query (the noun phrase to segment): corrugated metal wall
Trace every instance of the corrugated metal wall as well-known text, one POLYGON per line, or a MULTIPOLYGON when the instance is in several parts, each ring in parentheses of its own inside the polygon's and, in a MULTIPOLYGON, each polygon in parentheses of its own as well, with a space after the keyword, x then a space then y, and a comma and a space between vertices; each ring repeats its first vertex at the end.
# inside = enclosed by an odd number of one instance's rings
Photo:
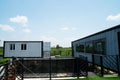
POLYGON ((86 53, 76 52, 76 47, 74 47, 78 44, 83 43, 90 41, 93 41, 101 39, 105 39, 106 41, 105 46, 106 44, 106 49, 105 47, 106 51, 106 54, 104 55, 119 55, 118 41, 118 37, 117 33, 120 32, 120 28, 116 28, 118 29, 115 29, 108 31, 95 35, 82 39, 74 41, 73 43, 74 55, 75 57, 79 57, 79 55, 82 55, 87 56, 89 61, 91 61, 91 56, 90 58, 91 54, 90 53, 86 53))

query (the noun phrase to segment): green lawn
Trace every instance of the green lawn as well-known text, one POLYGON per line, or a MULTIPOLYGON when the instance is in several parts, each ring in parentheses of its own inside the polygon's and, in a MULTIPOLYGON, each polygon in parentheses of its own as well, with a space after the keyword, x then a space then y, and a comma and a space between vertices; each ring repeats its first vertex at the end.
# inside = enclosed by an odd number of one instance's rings
MULTIPOLYGON (((5 58, 1 60, 0 61, 0 65, 5 63, 11 60, 9 58, 5 58)), ((3 54, 3 47, 0 47, 0 56, 1 54, 0 58, 3 54)))
POLYGON ((5 58, 5 59, 0 60, 0 65, 6 63, 10 61, 10 59, 9 58, 5 58))
POLYGON ((0 55, 4 54, 3 53, 3 47, 0 47, 0 55))
POLYGON ((69 48, 57 48, 59 49, 55 48, 51 48, 51 54, 52 56, 65 57, 72 57, 72 49, 68 47, 69 48))
POLYGON ((74 79, 65 79, 68 80, 120 80, 120 77, 102 77, 97 76, 93 77, 84 78, 74 79))

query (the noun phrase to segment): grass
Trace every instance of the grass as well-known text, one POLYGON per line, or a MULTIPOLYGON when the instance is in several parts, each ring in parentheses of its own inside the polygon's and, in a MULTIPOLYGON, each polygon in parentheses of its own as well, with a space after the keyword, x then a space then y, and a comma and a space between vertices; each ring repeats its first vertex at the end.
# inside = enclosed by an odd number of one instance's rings
POLYGON ((3 47, 0 47, 0 55, 4 54, 3 53, 3 47))
MULTIPOLYGON (((5 58, 1 60, 0 61, 0 65, 5 63, 11 60, 9 58, 5 58)), ((3 47, 0 47, 0 56, 1 54, 0 58, 3 54, 3 47)))
POLYGON ((120 80, 120 77, 103 77, 96 76, 92 77, 85 78, 73 79, 65 79, 68 80, 120 80))
POLYGON ((0 64, 3 64, 9 62, 11 60, 9 58, 5 58, 5 59, 0 60, 0 64))
POLYGON ((51 48, 51 54, 52 56, 61 57, 72 57, 72 49, 68 47, 69 48, 51 48))

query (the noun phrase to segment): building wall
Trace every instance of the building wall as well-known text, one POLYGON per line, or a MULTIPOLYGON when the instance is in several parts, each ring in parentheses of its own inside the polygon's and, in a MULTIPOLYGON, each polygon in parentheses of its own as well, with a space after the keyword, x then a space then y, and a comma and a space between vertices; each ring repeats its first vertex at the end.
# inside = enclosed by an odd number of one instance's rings
POLYGON ((21 42, 23 41, 19 42, 20 41, 16 42, 13 41, 12 43, 12 41, 8 42, 10 41, 6 42, 5 41, 4 48, 5 46, 4 50, 5 48, 4 53, 4 57, 13 57, 11 56, 20 57, 42 57, 42 51, 43 51, 42 49, 43 45, 42 47, 42 42, 25 42, 27 41, 23 42, 25 41, 21 42), (27 45, 27 49, 25 50, 21 50, 21 44, 26 44, 27 45), (10 50, 10 44, 15 44, 15 50, 10 50))
POLYGON ((50 56, 50 49, 51 51, 50 46, 50 42, 44 42, 43 45, 43 57, 45 58, 49 58, 50 56))
MULTIPOLYGON (((92 36, 77 40, 72 42, 73 47, 74 51, 73 49, 74 53, 73 51, 74 55, 74 57, 79 57, 79 55, 87 56, 89 61, 91 61, 92 58, 91 57, 92 54, 90 53, 80 52, 76 52, 76 45, 81 43, 86 44, 86 42, 92 41, 96 41, 101 39, 105 39, 106 43, 105 41, 105 54, 103 55, 119 55, 118 39, 118 37, 117 33, 120 32, 120 28, 116 28, 116 29, 111 30, 97 34, 92 36)), ((96 55, 100 55, 102 54, 98 54, 96 55)), ((96 54, 95 52, 94 54, 96 54)))

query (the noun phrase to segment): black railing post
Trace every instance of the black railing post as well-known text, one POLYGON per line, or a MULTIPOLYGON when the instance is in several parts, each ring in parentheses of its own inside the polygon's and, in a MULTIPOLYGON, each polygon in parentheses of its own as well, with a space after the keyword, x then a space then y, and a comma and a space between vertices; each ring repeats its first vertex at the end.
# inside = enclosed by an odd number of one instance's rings
POLYGON ((85 63, 86 61, 86 68, 85 66, 86 70, 86 77, 88 77, 88 58, 86 57, 85 61, 86 59, 85 63))
POLYGON ((58 73, 58 60, 56 60, 56 73, 58 73))
MULTIPOLYGON (((23 80, 24 76, 24 71, 23 66, 21 64, 22 68, 22 74, 21 72, 22 76, 21 74, 21 80, 23 80)), ((21 61, 22 61, 22 63, 23 65, 23 60, 24 62, 23 57, 21 61)))
POLYGON ((94 54, 92 54, 92 70, 94 73, 95 63, 94 58, 94 54))
POLYGON ((118 76, 120 76, 120 71, 119 66, 120 68, 119 64, 120 65, 119 63, 120 59, 119 60, 119 55, 116 55, 116 57, 117 63, 116 63, 118 71, 118 76))
POLYGON ((77 65, 76 58, 74 58, 74 74, 76 77, 77 69, 77 65))
POLYGON ((79 71, 80 73, 79 66, 79 61, 78 60, 80 59, 76 58, 77 68, 77 78, 79 78, 79 71))
POLYGON ((104 73, 103 62, 103 56, 100 56, 100 60, 101 70, 101 75, 103 78, 104 73))
POLYGON ((51 56, 49 59, 50 63, 50 67, 49 65, 50 69, 49 67, 50 71, 49 69, 50 73, 49 71, 50 76, 50 80, 51 80, 51 65, 52 67, 51 62, 51 56))
POLYGON ((5 69, 5 80, 8 80, 8 65, 10 64, 6 64, 4 65, 5 69))

